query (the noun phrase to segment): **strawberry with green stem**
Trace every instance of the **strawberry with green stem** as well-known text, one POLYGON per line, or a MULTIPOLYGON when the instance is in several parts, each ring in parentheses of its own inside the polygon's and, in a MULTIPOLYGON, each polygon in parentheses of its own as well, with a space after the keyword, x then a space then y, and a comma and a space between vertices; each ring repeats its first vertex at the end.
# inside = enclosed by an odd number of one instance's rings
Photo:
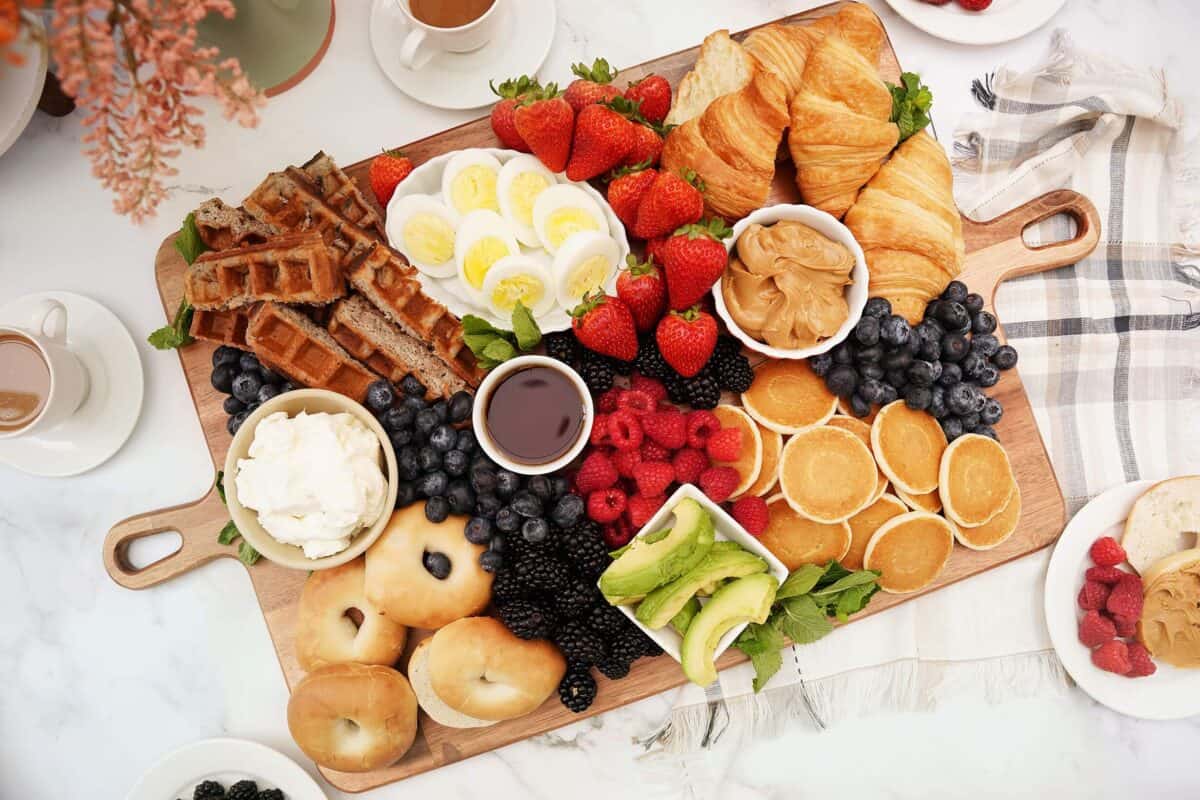
POLYGON ((490 89, 501 99, 491 111, 490 120, 494 132, 504 147, 526 153, 531 152, 515 125, 515 111, 517 106, 527 93, 541 88, 539 82, 523 74, 520 78, 504 80, 498 88, 493 82, 489 82, 490 89))
POLYGON ((670 311, 659 321, 655 334, 656 342, 665 361, 684 378, 693 377, 701 371, 713 353, 717 339, 717 327, 715 319, 696 305, 684 311, 670 311))
POLYGON ((581 304, 571 311, 573 331, 580 344, 594 352, 624 361, 631 361, 636 357, 638 347, 636 327, 632 313, 626 304, 619 297, 607 296, 598 290, 586 296, 581 304))
POLYGON ((577 114, 587 106, 596 103, 604 103, 621 95, 621 91, 611 83, 620 72, 611 66, 604 58, 596 58, 590 68, 584 62, 571 65, 571 73, 578 77, 568 85, 564 94, 564 98, 577 114))
POLYGON ((627 257, 627 264, 620 272, 617 279, 616 288, 617 296, 629 307, 638 332, 647 332, 654 329, 666 309, 666 287, 659 270, 652 259, 644 262, 640 261, 632 254, 627 257))
POLYGON ((722 241, 733 234, 720 218, 712 218, 702 223, 685 225, 679 228, 663 244, 660 251, 666 276, 670 309, 685 309, 699 302, 721 276, 728 264, 728 253, 722 241))
POLYGON ((401 150, 393 149, 384 151, 373 159, 369 167, 369 181, 375 196, 380 205, 386 207, 399 183, 405 179, 412 171, 414 167, 413 162, 401 150))
POLYGON ((575 112, 561 95, 556 84, 552 83, 545 86, 530 90, 519 102, 514 113, 514 122, 516 129, 533 154, 539 158, 547 168, 554 172, 563 172, 569 159, 575 123, 575 112))

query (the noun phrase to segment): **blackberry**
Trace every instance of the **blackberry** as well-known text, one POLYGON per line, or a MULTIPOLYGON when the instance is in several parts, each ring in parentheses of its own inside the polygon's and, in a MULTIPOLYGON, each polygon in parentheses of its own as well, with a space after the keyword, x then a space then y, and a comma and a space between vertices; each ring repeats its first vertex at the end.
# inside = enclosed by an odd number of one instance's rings
POLYGON ((669 399, 672 403, 679 404, 687 403, 686 381, 678 376, 664 377, 664 385, 667 391, 669 399))
POLYGON ((258 800, 286 800, 282 791, 276 788, 275 789, 271 789, 260 791, 258 795, 258 800))
POLYGON ((629 620, 616 608, 605 603, 595 607, 590 611, 586 620, 587 626, 610 641, 619 636, 630 626, 629 620))
POLYGON ((615 358, 609 357, 607 360, 615 374, 624 376, 628 376, 632 374, 634 367, 634 361, 625 361, 615 358))
POLYGON ((252 780, 242 780, 233 784, 225 795, 226 800, 257 800, 258 794, 258 788, 256 782, 252 780))
POLYGON ((548 333, 543 336, 543 342, 548 356, 569 365, 580 357, 580 347, 576 338, 572 332, 568 330, 566 331, 548 333))
POLYGON ((642 638, 647 638, 622 615, 624 626, 608 641, 608 659, 631 663, 646 653, 646 648, 642 638))
POLYGON ((593 394, 601 394, 612 387, 614 375, 612 367, 604 356, 588 352, 584 357, 580 366, 580 374, 588 388, 593 394))
POLYGON ((673 370, 667 363, 659 350, 653 334, 642 336, 639 342, 638 352, 634 362, 636 369, 642 374, 648 377, 663 379, 676 376, 673 370))
POLYGON ((548 609, 532 601, 526 600, 514 600, 500 607, 499 612, 500 619, 510 632, 522 639, 543 639, 550 636, 554 627, 554 614, 548 609))
POLYGON ((595 603, 601 598, 595 585, 579 579, 575 579, 567 583, 565 587, 555 592, 553 599, 554 610, 559 619, 574 619, 587 614, 595 603))
POLYGON ((565 566, 554 557, 536 558, 525 557, 513 564, 517 578, 526 586, 535 591, 551 592, 560 588, 566 583, 567 577, 565 566))
POLYGON ((560 625, 553 637, 553 642, 570 662, 586 665, 592 665, 603 659, 606 655, 605 644, 602 638, 579 621, 568 621, 560 625))
POLYGON ((600 526, 588 518, 565 530, 558 538, 558 550, 563 559, 574 568, 575 573, 585 580, 595 581, 612 562, 602 538, 600 526))
POLYGON ((739 354, 741 350, 741 343, 734 336, 727 334, 722 334, 718 336, 714 350, 714 356, 727 356, 739 354))
POLYGON ((213 800, 226 797, 224 788, 219 782, 209 780, 201 782, 194 788, 193 795, 193 800, 213 800))
POLYGON ((562 704, 574 713, 580 713, 586 710, 595 700, 597 689, 595 681, 586 665, 572 665, 568 669, 558 687, 558 693, 562 704))
POLYGON ((631 667, 631 662, 609 656, 597 664, 597 669, 606 677, 612 680, 620 680, 628 675, 631 667))
POLYGON ((528 590, 518 579, 513 569, 504 569, 497 573, 493 581, 491 592, 495 602, 502 605, 518 600, 524 599, 527 595, 528 590))
POLYGON ((716 379, 702 372, 694 378, 687 380, 684 384, 685 402, 696 409, 713 409, 719 404, 721 388, 716 379))
POLYGON ((720 383, 722 388, 739 394, 748 390, 754 380, 754 372, 747 358, 738 351, 728 355, 720 355, 720 351, 716 351, 706 367, 709 373, 720 377, 720 383))

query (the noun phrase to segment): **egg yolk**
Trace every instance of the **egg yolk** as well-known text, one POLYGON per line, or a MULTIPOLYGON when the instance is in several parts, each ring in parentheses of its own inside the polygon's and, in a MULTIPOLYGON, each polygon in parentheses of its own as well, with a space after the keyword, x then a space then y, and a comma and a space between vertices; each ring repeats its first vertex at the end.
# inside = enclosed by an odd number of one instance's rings
POLYGON ((593 216, 581 208, 564 207, 548 214, 545 223, 546 237, 551 248, 557 249, 569 238, 577 232, 599 230, 599 224, 593 216))
POLYGON ((543 283, 534 276, 527 274, 516 274, 498 281, 491 295, 492 304, 499 310, 505 312, 511 312, 519 301, 528 308, 533 308, 541 302, 545 291, 543 283))
POLYGON ((488 271, 496 261, 510 254, 507 244, 500 238, 493 236, 488 236, 480 239, 469 248, 464 258, 464 271, 466 279, 476 289, 481 289, 485 277, 488 271))
POLYGON ((550 185, 545 176, 535 172, 527 172, 519 174, 513 179, 509 194, 513 214, 517 222, 527 226, 532 223, 534 203, 539 194, 550 185))
POLYGON ((569 275, 566 289, 571 298, 582 299, 584 295, 600 287, 611 271, 612 264, 603 255, 596 255, 581 262, 569 275))
POLYGON ((499 210, 497 196, 497 176, 495 171, 479 164, 463 168, 453 179, 450 186, 451 202, 458 211, 463 214, 478 209, 499 210))
POLYGON ((412 215, 404 225, 402 235, 408 253, 415 261, 427 264, 439 264, 449 261, 453 255, 455 235, 453 227, 443 218, 431 213, 418 213, 412 215))

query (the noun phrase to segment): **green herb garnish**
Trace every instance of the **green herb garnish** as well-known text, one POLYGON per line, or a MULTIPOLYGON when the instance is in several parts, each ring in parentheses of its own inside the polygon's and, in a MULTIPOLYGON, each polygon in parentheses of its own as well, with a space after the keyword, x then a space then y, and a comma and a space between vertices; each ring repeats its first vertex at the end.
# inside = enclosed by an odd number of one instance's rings
POLYGON ((891 120, 899 126, 901 142, 924 129, 931 121, 929 113, 932 102, 932 93, 921 81, 917 73, 905 72, 901 74, 901 85, 887 84, 892 97, 893 105, 891 120))
POLYGON ((252 566, 258 561, 261 556, 257 550, 243 540, 239 545, 238 556, 239 560, 248 566, 252 566))
POLYGON ((218 470, 215 475, 214 484, 217 492, 223 504, 227 505, 225 490, 223 484, 224 473, 223 470, 218 470))
MULTIPOLYGON (((217 538, 219 543, 223 545, 231 545, 240 538, 242 539, 238 545, 238 559, 248 566, 253 566, 261 556, 255 548, 245 541, 235 523, 230 519, 219 533, 217 538)), ((222 490, 222 499, 224 499, 222 490)))
POLYGON ((225 545, 231 544, 241 536, 240 531, 231 519, 222 529, 218 535, 218 543, 225 545))
POLYGON ((461 321, 464 333, 463 340, 475 356, 480 367, 489 370, 523 352, 533 350, 541 341, 541 331, 528 308, 518 301, 512 313, 512 331, 507 331, 496 327, 483 318, 473 315, 465 315, 461 321))
MULTIPOLYGON (((195 341, 189 332, 194 309, 185 297, 182 298, 171 323, 152 332, 146 340, 158 350, 178 349, 195 341)), ((174 241, 174 246, 189 266, 204 252, 209 249, 202 240, 193 213, 188 213, 174 241)))
POLYGON ((174 242, 174 246, 189 266, 203 253, 209 249, 202 239, 195 221, 195 213, 189 213, 184 220, 174 242))

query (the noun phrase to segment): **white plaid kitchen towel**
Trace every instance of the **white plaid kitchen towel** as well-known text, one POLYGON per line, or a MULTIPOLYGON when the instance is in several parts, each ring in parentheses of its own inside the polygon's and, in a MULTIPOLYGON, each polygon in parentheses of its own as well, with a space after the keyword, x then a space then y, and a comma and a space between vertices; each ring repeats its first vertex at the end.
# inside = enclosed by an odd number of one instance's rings
MULTIPOLYGON (((1020 353, 1020 371, 1071 515, 1092 496, 1123 482, 1200 471, 1200 161, 1189 161, 1182 112, 1160 71, 1127 67, 1107 57, 1081 51, 1059 30, 1045 64, 1023 74, 1004 69, 973 88, 985 111, 964 117, 953 141, 958 206, 971 218, 985 221, 1053 189, 1071 188, 1093 200, 1104 223, 1097 251, 1081 263, 1003 284, 996 302, 1006 333, 1020 353)), ((724 735, 769 734, 793 718, 809 719, 818 726, 876 711, 924 709, 953 694, 996 699, 1065 689, 1068 681, 1052 651, 1040 606, 1048 549, 849 626, 816 643, 787 650, 783 668, 758 696, 751 691, 752 668, 747 664, 723 672, 717 685, 681 689, 670 720, 654 739, 676 753, 711 745, 724 735)), ((1074 222, 1056 217, 1028 233, 1032 244, 1069 238, 1074 222)))

